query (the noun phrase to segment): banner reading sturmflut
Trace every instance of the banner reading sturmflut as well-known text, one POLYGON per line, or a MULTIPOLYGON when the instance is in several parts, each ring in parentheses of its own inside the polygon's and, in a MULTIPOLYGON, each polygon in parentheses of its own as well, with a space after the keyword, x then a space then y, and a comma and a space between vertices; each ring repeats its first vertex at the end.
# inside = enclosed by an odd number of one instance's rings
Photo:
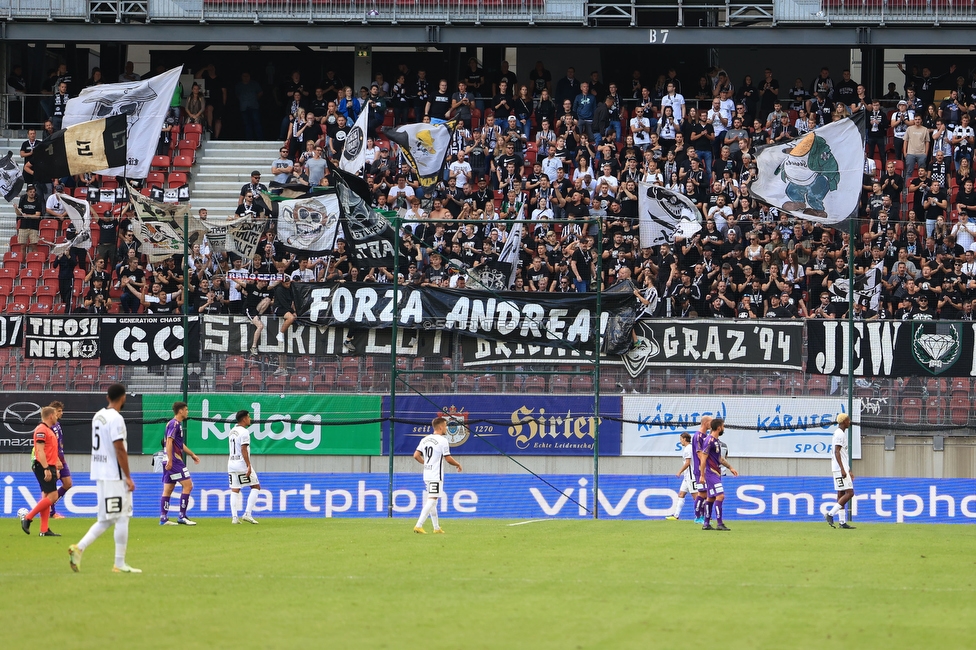
MULTIPOLYGON (((394 311, 399 313, 399 326, 427 330, 444 330, 467 336, 578 349, 593 349, 597 294, 559 294, 512 292, 495 293, 406 286, 398 290, 399 303, 394 310, 392 287, 387 285, 349 283, 339 284, 293 283, 293 290, 300 322, 321 326, 339 326, 365 328, 386 328, 391 326, 394 311)), ((631 294, 603 295, 601 303, 602 329, 615 312, 630 308, 637 299, 631 294)), ((630 329, 617 329, 613 335, 629 343, 630 329)), ((610 349, 616 349, 623 341, 604 341, 610 349)))
POLYGON ((812 131, 785 144, 770 145, 759 150, 756 158, 759 174, 750 191, 756 198, 798 218, 830 224, 839 223, 856 213, 861 190, 865 157, 863 136, 863 110, 853 118, 845 118, 812 131))

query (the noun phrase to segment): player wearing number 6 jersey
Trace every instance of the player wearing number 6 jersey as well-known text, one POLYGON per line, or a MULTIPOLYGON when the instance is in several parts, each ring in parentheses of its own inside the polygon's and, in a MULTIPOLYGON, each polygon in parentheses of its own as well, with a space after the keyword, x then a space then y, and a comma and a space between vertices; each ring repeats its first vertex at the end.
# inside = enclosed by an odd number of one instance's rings
POLYGON ((462 465, 452 458, 449 443, 446 437, 447 427, 447 420, 441 416, 432 420, 433 434, 425 436, 419 444, 414 454, 415 460, 424 465, 423 477, 425 484, 425 492, 426 496, 420 516, 414 528, 414 533, 425 534, 423 526, 428 516, 431 518, 434 533, 444 533, 439 524, 437 512, 438 499, 444 494, 443 477, 443 461, 456 467, 458 472, 462 471, 462 465))
POLYGON ((843 413, 837 416, 837 426, 832 439, 832 469, 834 486, 837 492, 837 503, 825 513, 825 519, 830 526, 834 528, 834 516, 838 516, 840 523, 840 528, 847 529, 856 528, 847 523, 845 506, 854 497, 853 476, 849 466, 848 447, 848 436, 847 431, 851 423, 850 415, 843 413))
POLYGON ((243 517, 243 521, 253 524, 259 523, 251 516, 260 488, 258 476, 251 466, 250 447, 250 437, 247 429, 251 424, 251 418, 248 410, 242 409, 236 413, 236 425, 230 431, 228 440, 229 446, 228 474, 229 478, 229 486, 232 492, 231 498, 232 524, 239 524, 238 514, 240 510, 242 498, 241 489, 246 486, 250 488, 245 512, 243 517))
POLYGON ((126 403, 126 390, 124 385, 117 383, 110 386, 107 391, 108 407, 97 412, 92 421, 92 447, 90 477, 97 485, 97 521, 80 541, 68 549, 71 568, 79 572, 83 551, 114 524, 115 528, 115 560, 113 571, 125 573, 141 573, 141 570, 133 568, 126 564, 125 556, 127 548, 129 520, 133 513, 132 493, 135 487, 130 474, 127 451, 127 434, 125 422, 120 412, 126 403))

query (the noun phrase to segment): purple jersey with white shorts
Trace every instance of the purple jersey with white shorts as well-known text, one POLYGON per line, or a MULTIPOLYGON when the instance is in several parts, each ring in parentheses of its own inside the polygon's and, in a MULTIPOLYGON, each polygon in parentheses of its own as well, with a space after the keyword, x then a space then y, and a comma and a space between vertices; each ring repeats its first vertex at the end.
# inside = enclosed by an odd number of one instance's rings
POLYGON ((174 483, 189 478, 189 473, 184 463, 183 459, 185 439, 184 437, 185 433, 184 428, 181 422, 174 418, 167 423, 165 437, 172 440, 172 468, 168 470, 164 470, 163 477, 163 483, 174 483))
POLYGON ((718 438, 709 436, 707 439, 706 447, 702 450, 706 452, 705 484, 708 492, 708 496, 712 497, 724 491, 722 484, 721 465, 721 444, 718 438))

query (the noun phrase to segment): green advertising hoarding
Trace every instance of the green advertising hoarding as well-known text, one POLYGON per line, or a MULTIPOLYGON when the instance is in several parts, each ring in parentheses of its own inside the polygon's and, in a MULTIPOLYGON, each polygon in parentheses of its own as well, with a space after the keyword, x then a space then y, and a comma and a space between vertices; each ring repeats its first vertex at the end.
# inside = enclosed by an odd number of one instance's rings
MULTIPOLYGON (((250 428, 252 453, 259 455, 381 455, 381 428, 380 424, 382 400, 381 396, 298 394, 285 395, 253 394, 196 394, 189 396, 190 420, 187 427, 187 445, 197 454, 228 454, 227 436, 235 423, 235 413, 241 409, 249 409, 254 422, 250 428), (365 424, 331 426, 327 423, 375 420, 365 424)), ((143 452, 150 454, 160 450, 166 424, 173 416, 172 405, 183 398, 180 394, 147 395, 142 401, 144 425, 143 452)))

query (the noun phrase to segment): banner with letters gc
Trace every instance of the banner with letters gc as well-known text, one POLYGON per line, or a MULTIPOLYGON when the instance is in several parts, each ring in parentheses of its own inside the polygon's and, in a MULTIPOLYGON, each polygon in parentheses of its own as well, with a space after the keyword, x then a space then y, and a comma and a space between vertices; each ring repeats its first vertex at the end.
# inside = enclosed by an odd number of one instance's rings
MULTIPOLYGON (((679 437, 682 432, 695 433, 702 416, 726 419, 726 427, 721 440, 729 447, 729 457, 785 458, 828 458, 837 415, 847 411, 847 397, 816 397, 794 398, 778 396, 755 397, 656 395, 654 396, 623 396, 622 456, 681 456, 679 437)), ((853 439, 852 452, 854 458, 861 458, 860 433, 860 400, 855 399, 852 420, 853 439)))
MULTIPOLYGON (((671 476, 601 475, 599 491, 594 495, 591 475, 545 475, 547 484, 528 474, 454 474, 445 475, 445 498, 441 499, 438 512, 448 518, 547 519, 590 519, 595 506, 601 519, 631 519, 662 520, 674 509, 681 480, 671 476)), ((387 517, 389 477, 384 473, 342 474, 260 473, 262 488, 254 510, 257 517, 387 517)), ((906 479, 857 477, 855 481, 854 520, 860 523, 976 523, 976 479, 906 479)), ((725 477, 725 521, 787 521, 823 524, 823 512, 836 502, 830 475, 819 477, 725 477)), ((193 517, 230 517, 227 475, 221 474, 195 474, 190 510, 193 517)), ((393 515, 404 519, 404 527, 421 512, 424 485, 419 472, 393 476, 393 515)), ((0 516, 13 518, 20 507, 32 508, 38 495, 35 477, 27 471, 0 476, 4 484, 0 516)), ((74 474, 75 485, 58 505, 72 516, 96 518, 95 486, 86 473, 74 474)), ((160 474, 135 474, 134 511, 137 517, 158 518, 160 474)), ((688 499, 681 514, 686 526, 693 526, 693 504, 688 499)), ((142 461, 148 471, 149 457, 135 460, 137 469, 142 461)))

